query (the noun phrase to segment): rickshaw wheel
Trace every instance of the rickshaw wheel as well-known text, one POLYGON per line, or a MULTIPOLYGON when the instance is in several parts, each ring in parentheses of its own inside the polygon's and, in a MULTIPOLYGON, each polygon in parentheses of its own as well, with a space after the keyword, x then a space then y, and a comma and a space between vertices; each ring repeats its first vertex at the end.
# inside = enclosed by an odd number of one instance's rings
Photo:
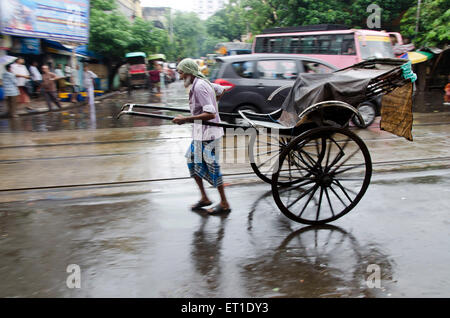
POLYGON ((272 176, 272 193, 275 201, 281 212, 292 220, 305 224, 324 224, 340 218, 354 208, 361 199, 369 186, 372 172, 372 165, 369 152, 363 141, 355 134, 347 129, 335 127, 320 127, 308 131, 300 135, 290 142, 280 155, 278 169, 272 176), (298 170, 293 175, 305 175, 284 185, 279 182, 281 168, 286 160, 290 161, 293 169, 298 170))
MULTIPOLYGON (((253 170, 258 177, 265 182, 271 184, 272 182, 272 175, 277 170, 279 155, 288 145, 291 140, 291 136, 285 136, 274 134, 252 134, 249 143, 248 147, 250 164, 253 170)), ((286 161, 278 181, 281 184, 287 185, 296 181, 292 179, 289 179, 284 177, 285 172, 289 165, 289 161, 286 161)))

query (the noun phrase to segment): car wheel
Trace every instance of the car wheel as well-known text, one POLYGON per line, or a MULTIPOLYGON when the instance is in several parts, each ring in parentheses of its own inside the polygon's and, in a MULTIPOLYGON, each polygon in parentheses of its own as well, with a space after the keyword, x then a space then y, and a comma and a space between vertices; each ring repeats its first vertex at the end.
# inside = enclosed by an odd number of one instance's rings
MULTIPOLYGON (((235 113, 236 113, 243 110, 255 113, 258 113, 258 109, 255 107, 251 105, 242 105, 235 109, 235 113)), ((250 125, 246 120, 240 117, 235 117, 233 123, 240 126, 245 127, 249 127, 250 125)))
POLYGON ((374 104, 370 102, 364 102, 358 106, 358 111, 360 112, 362 119, 363 117, 363 122, 360 122, 359 118, 355 115, 352 119, 352 121, 357 127, 362 128, 366 128, 371 125, 374 121, 376 116, 376 109, 374 104))

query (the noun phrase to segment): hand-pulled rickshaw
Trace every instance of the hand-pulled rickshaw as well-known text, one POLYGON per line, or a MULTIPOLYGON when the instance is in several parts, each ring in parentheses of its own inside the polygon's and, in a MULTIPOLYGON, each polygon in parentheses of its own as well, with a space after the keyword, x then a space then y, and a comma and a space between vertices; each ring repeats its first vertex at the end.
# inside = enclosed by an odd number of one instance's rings
MULTIPOLYGON (((251 135, 248 152, 251 166, 256 175, 264 181, 271 184, 273 197, 278 207, 283 214, 294 221, 306 224, 324 224, 340 218, 354 208, 364 195, 369 185, 372 173, 372 164, 370 154, 366 145, 349 127, 349 123, 353 116, 360 116, 357 109, 353 106, 371 98, 383 95, 381 128, 411 140, 412 115, 411 110, 412 83, 417 78, 411 69, 411 63, 403 59, 375 59, 365 61, 329 74, 303 74, 299 76, 279 109, 269 114, 258 114, 246 111, 240 111, 236 114, 220 113, 220 115, 241 117, 257 132, 251 135), (383 99, 396 94, 395 97, 383 99)), ((137 111, 135 109, 165 110, 188 113, 188 109, 136 104, 125 104, 122 108, 119 117, 123 114, 172 120, 173 116, 137 111)), ((203 123, 227 128, 247 128, 223 122, 219 123, 203 123)), ((282 86, 268 98, 288 88, 282 86)))

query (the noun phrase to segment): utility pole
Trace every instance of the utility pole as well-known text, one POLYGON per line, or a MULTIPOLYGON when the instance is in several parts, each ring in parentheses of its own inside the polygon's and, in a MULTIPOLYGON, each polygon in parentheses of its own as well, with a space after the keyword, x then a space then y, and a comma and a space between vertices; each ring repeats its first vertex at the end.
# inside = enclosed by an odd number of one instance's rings
POLYGON ((420 12, 421 2, 421 0, 418 0, 417 10, 416 21, 415 35, 417 36, 419 29, 420 12))
POLYGON ((172 43, 173 41, 173 29, 172 12, 172 8, 169 8, 169 29, 170 39, 172 43))

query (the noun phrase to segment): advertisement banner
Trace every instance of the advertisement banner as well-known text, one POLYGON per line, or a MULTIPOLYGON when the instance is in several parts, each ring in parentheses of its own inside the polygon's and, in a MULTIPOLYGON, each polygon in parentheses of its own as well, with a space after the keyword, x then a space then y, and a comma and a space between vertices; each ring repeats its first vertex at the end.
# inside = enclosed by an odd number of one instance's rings
POLYGON ((13 39, 13 44, 11 48, 11 52, 22 54, 32 54, 37 55, 41 54, 41 52, 40 39, 32 38, 24 38, 26 37, 20 38, 17 37, 13 39))
POLYGON ((89 0, 6 0, 0 0, 0 33, 25 37, 41 38, 59 41, 64 41, 80 43, 87 43, 89 32, 89 0))

